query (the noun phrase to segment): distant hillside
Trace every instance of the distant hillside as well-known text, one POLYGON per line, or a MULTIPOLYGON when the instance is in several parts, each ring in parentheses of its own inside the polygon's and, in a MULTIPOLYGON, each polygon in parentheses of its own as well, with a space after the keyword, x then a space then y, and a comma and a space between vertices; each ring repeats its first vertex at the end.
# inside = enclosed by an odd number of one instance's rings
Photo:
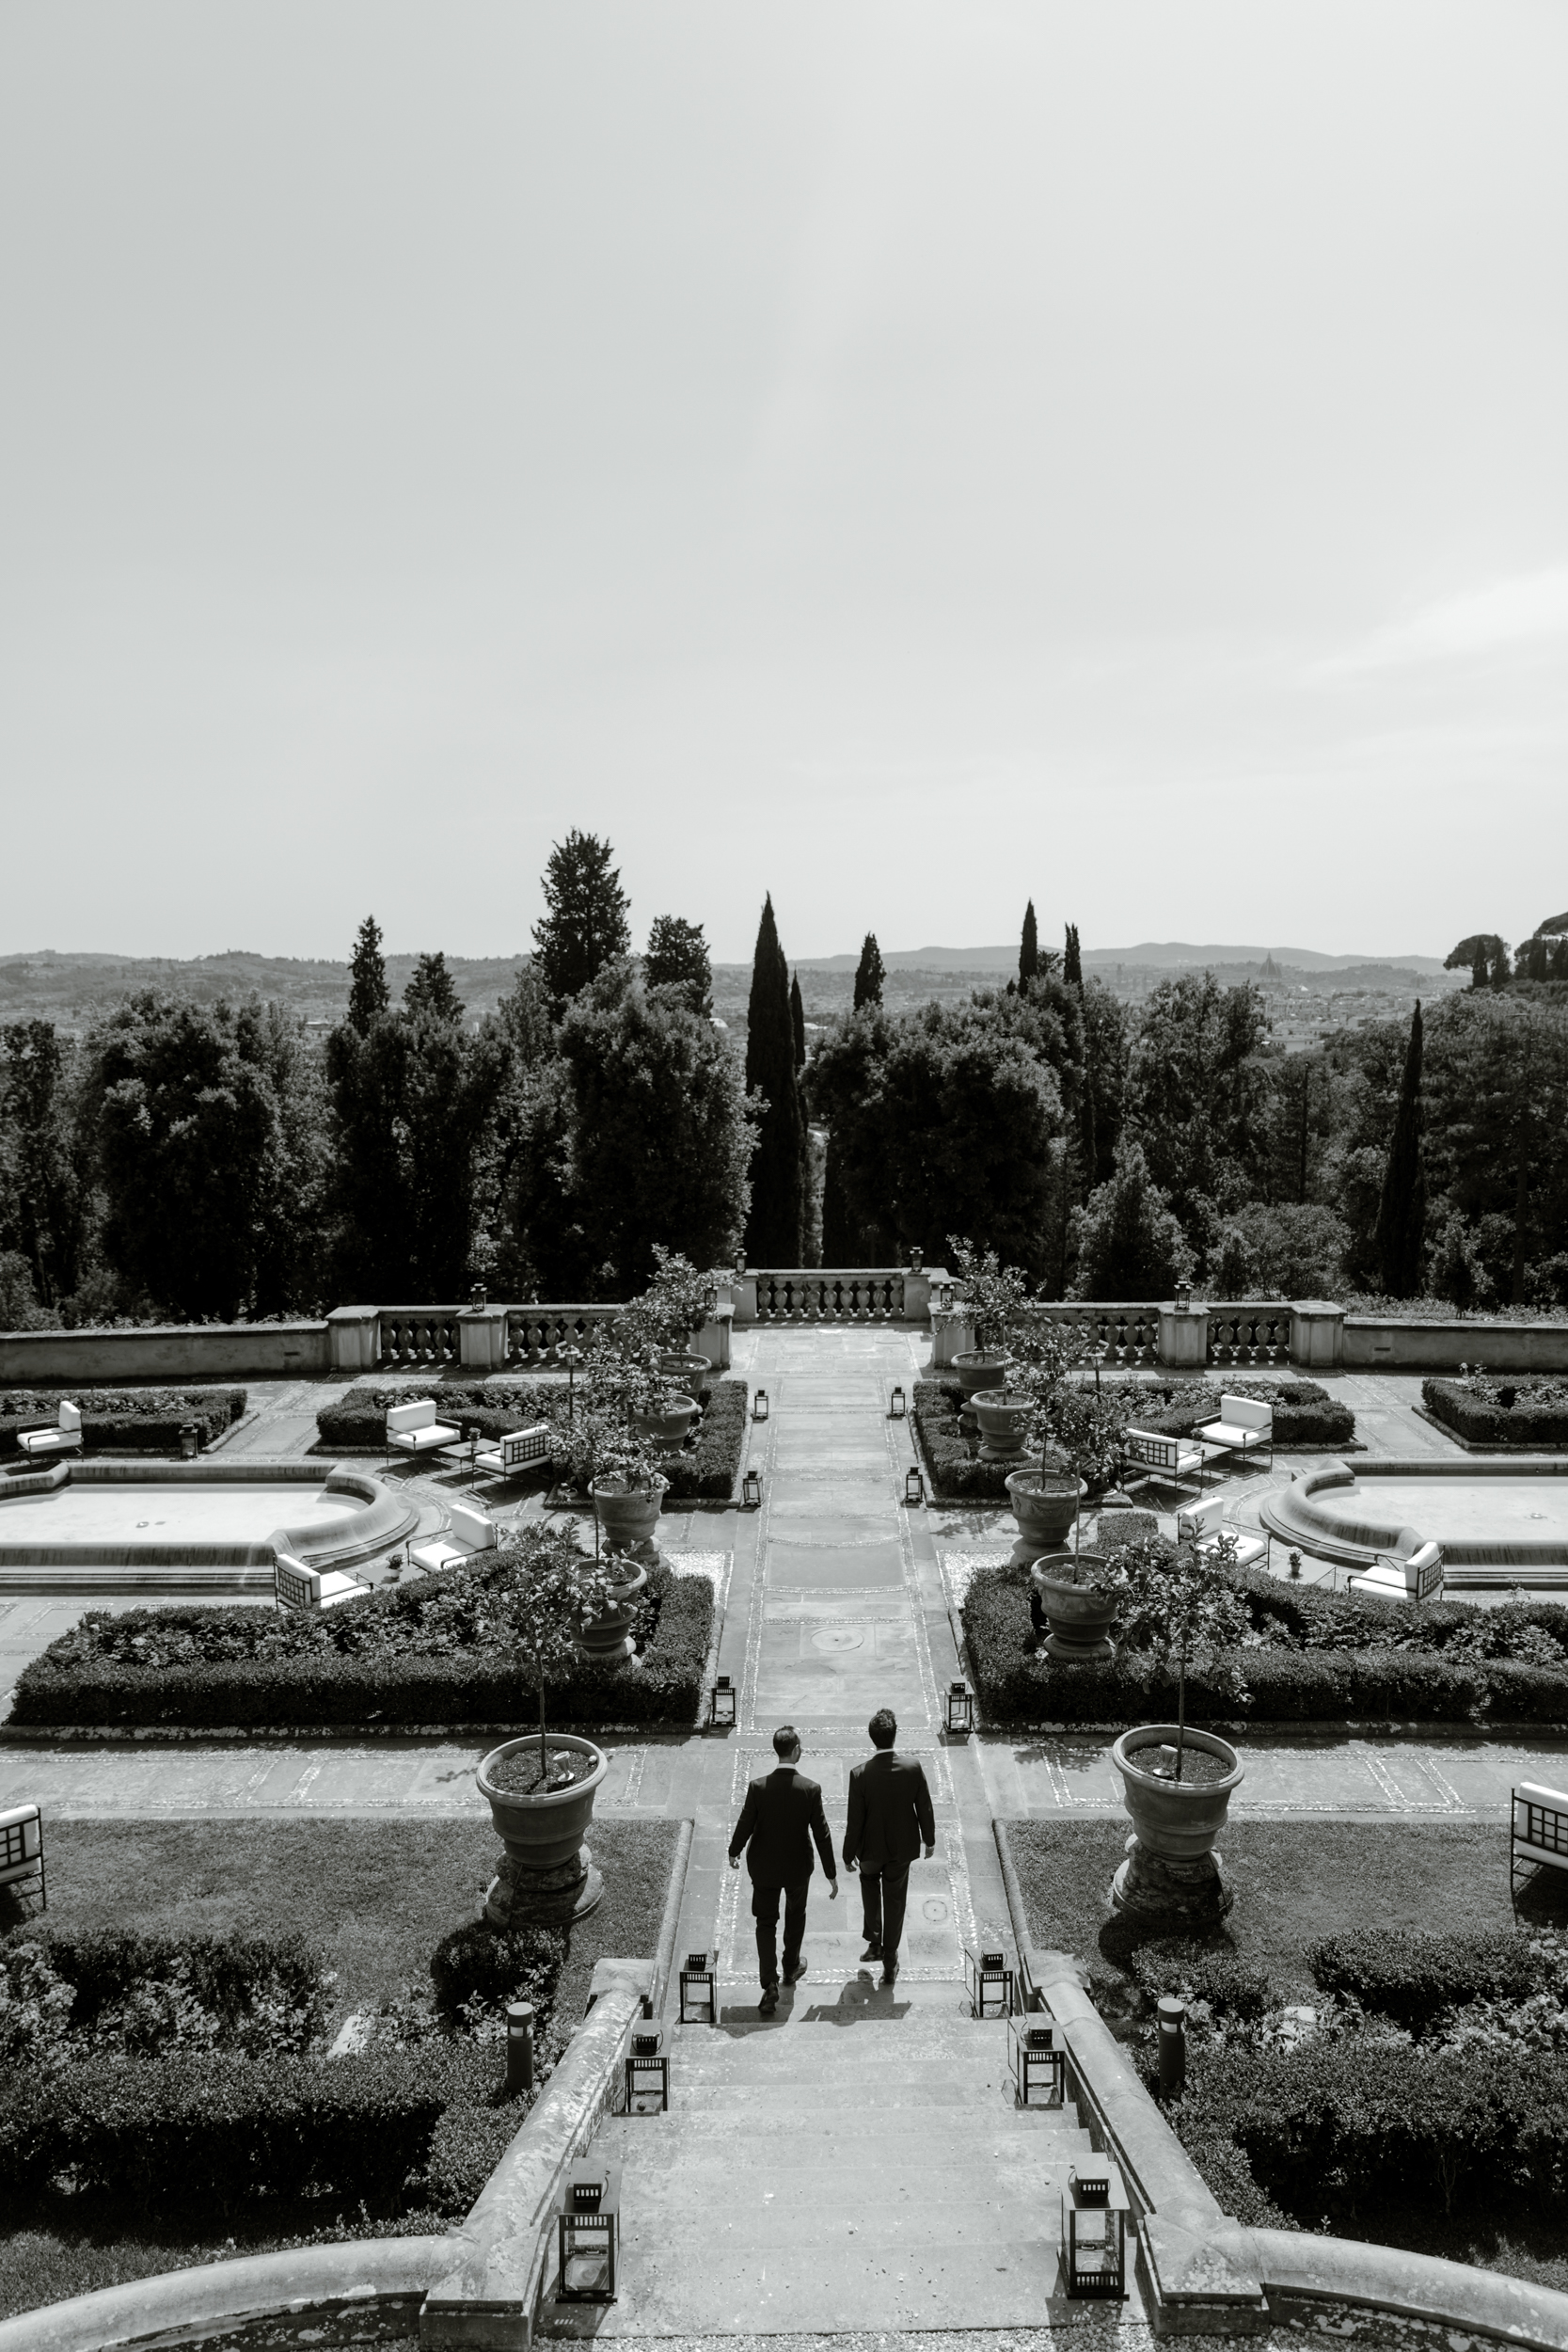
MULTIPOLYGON (((1377 966, 1432 975, 1443 970, 1441 959, 1405 954, 1396 956, 1339 955, 1279 946, 1194 945, 1175 943, 1144 943, 1127 947, 1084 948, 1084 967, 1101 969, 1117 965, 1178 969, 1190 967, 1261 965, 1266 959, 1303 970, 1334 970, 1377 966)), ((1019 949, 1016 942, 1007 945, 960 948, 930 946, 910 951, 883 950, 883 962, 888 969, 961 970, 980 972, 1016 972, 1019 949)), ((800 970, 854 971, 859 961, 858 954, 800 960, 800 970)))
MULTIPOLYGON (((100 1009, 136 991, 158 990, 206 1004, 254 995, 294 1010, 301 1018, 335 1021, 342 1017, 348 1001, 349 969, 346 961, 277 958, 243 950, 185 961, 48 951, 0 958, 0 1018, 9 1021, 40 1018, 78 1029, 100 1009)), ((467 1011, 475 1017, 491 1009, 511 987, 522 958, 477 960, 448 956, 448 964, 467 1011)), ((415 970, 415 955, 388 955, 388 979, 395 997, 415 970)))

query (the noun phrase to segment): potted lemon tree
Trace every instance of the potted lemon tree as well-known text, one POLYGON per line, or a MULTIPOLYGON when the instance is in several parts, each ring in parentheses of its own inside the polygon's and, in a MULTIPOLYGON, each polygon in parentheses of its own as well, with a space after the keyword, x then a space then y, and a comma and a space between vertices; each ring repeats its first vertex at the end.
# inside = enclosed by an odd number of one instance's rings
POLYGON ((994 1248, 981 1252, 961 1237, 949 1235, 949 1250, 959 1287, 959 1304, 973 1329, 974 1348, 956 1354, 953 1362, 966 1402, 988 1391, 1005 1388, 1013 1359, 1008 1343, 1010 1332, 1022 1309, 1027 1288, 1026 1279, 1017 1268, 1004 1268, 994 1248))

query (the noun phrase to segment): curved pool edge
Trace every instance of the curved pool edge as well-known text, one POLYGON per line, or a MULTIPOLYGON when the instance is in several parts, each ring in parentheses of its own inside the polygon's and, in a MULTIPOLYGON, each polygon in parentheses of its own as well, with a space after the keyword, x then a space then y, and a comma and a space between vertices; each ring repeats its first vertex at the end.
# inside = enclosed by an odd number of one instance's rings
MULTIPOLYGON (((1374 1523, 1371 1518, 1349 1524, 1312 1505, 1315 1495, 1353 1487, 1362 1493, 1369 1479, 1428 1481, 1476 1476, 1526 1479, 1568 1476, 1568 1460, 1551 1456, 1516 1455, 1481 1464, 1467 1456, 1455 1460, 1393 1456, 1333 1462, 1259 1499, 1259 1517, 1265 1529, 1286 1542, 1303 1545, 1320 1558, 1355 1569, 1368 1569, 1394 1545, 1406 1521, 1374 1523)), ((1560 1535, 1497 1542, 1445 1538, 1438 1529, 1416 1527, 1422 1540, 1438 1540, 1444 1547, 1447 1582, 1509 1582, 1505 1571, 1513 1567, 1550 1584, 1568 1584, 1568 1541, 1560 1535)), ((1375 1507, 1374 1497, 1368 1495, 1369 1512, 1375 1507)))

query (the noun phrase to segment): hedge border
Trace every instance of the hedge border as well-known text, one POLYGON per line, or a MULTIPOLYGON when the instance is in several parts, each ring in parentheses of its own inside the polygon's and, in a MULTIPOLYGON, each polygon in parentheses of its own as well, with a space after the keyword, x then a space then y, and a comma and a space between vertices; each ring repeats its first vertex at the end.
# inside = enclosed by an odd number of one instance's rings
MULTIPOLYGON (((1454 1377, 1431 1376, 1423 1380, 1421 1416, 1467 1451, 1530 1452, 1568 1450, 1568 1402, 1544 1411, 1501 1406, 1491 1397, 1474 1393, 1454 1377), (1513 1435, 1523 1427, 1527 1434, 1513 1435)), ((1500 1376, 1497 1385, 1525 1390, 1536 1375, 1519 1375, 1516 1380, 1500 1376)))
MULTIPOLYGON (((139 1396, 135 1391, 115 1388, 79 1389, 71 1398, 82 1412, 83 1453, 179 1454, 182 1425, 195 1422, 200 1449, 206 1450, 230 1432, 245 1415, 248 1399, 245 1387, 222 1383, 190 1388, 161 1386, 139 1396)), ((48 1425, 56 1420, 61 1396, 26 1389, 0 1390, 0 1462, 21 1459, 20 1434, 24 1427, 48 1425)), ((68 1462, 77 1456, 68 1454, 51 1457, 68 1462)))

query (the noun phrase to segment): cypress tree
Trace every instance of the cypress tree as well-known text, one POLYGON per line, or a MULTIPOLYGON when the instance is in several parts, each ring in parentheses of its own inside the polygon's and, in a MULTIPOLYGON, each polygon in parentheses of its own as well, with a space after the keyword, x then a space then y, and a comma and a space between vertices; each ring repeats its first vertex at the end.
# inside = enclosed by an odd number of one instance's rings
POLYGON ((807 1057, 806 1051, 803 1008, 797 972, 791 978, 789 1005, 795 1066, 797 1073, 803 1071, 807 1057))
POLYGON ((553 1011, 558 1018, 566 1002, 593 980, 606 965, 629 953, 628 898, 621 887, 610 841, 571 829, 562 844, 554 845, 542 883, 546 914, 533 928, 536 965, 549 992, 553 1011))
POLYGON ((841 1155, 831 1131, 826 1149, 821 1221, 821 1263, 824 1268, 852 1267, 860 1263, 859 1232, 852 1217, 842 1181, 841 1155))
POLYGON ((1037 917, 1032 899, 1027 902, 1022 927, 1019 964, 1019 981, 1022 986, 1037 978, 1039 966, 1037 917))
POLYGON ((745 1074, 747 1087, 767 1099, 752 1167, 752 1202, 746 1239, 747 1262, 754 1266, 795 1267, 801 1263, 804 1213, 805 1130, 796 1068, 787 964, 781 946, 769 893, 765 903, 758 932, 749 1003, 745 1074))
POLYGON ((1414 1012, 1391 1146, 1383 1186, 1374 1241, 1380 1263, 1383 1289, 1387 1295, 1405 1299, 1419 1293, 1426 1211, 1426 1184, 1421 1150, 1422 1017, 1418 1001, 1414 1012))
POLYGON ((868 932, 864 936, 861 956, 854 978, 853 1009, 857 1012, 868 1005, 881 1004, 885 971, 875 934, 868 932))
POLYGON ((385 964, 381 952, 382 932, 373 916, 368 915, 360 926, 351 958, 347 1023, 361 1036, 367 1035, 376 1015, 387 1010, 390 1002, 385 964))
POLYGON ((1066 927, 1063 977, 1068 984, 1082 989, 1083 981, 1080 943, 1078 926, 1069 923, 1066 927))

